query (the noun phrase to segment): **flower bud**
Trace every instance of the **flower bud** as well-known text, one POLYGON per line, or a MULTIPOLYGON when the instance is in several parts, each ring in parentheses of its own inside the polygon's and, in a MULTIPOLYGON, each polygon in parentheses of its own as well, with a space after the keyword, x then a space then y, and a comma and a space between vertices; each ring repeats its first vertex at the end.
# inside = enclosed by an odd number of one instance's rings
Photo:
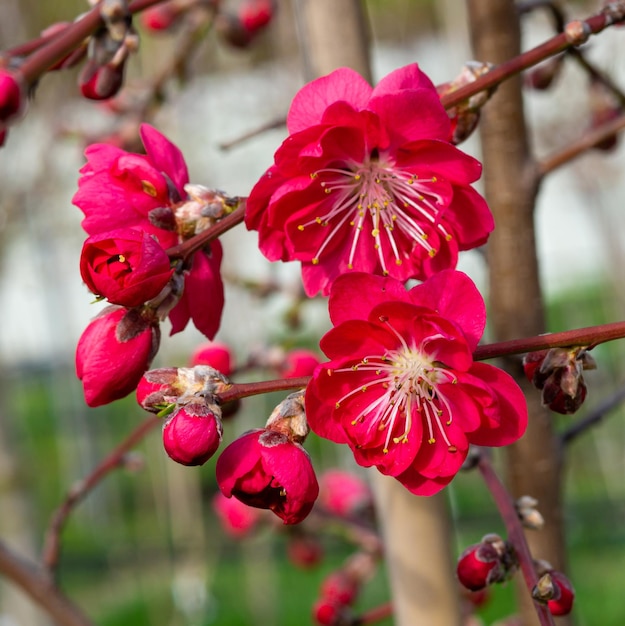
POLYGON ((291 441, 298 443, 303 443, 307 436, 310 430, 305 416, 304 399, 304 391, 298 391, 287 396, 272 412, 266 423, 266 428, 270 430, 284 434, 291 441))
POLYGON ((218 342, 208 342, 200 345, 193 352, 190 360, 191 366, 202 365, 208 365, 222 373, 225 376, 230 376, 233 367, 232 364, 233 359, 231 349, 227 344, 218 342))
POLYGON ((530 353, 525 356, 523 363, 526 376, 538 389, 542 390, 542 401, 543 405, 558 413, 569 414, 576 412, 583 402, 586 396, 586 387, 581 371, 596 368, 596 363, 584 347, 575 348, 558 348, 530 353))
MULTIPOLYGON (((452 124, 452 130, 451 143, 456 145, 467 139, 475 129, 479 120, 481 107, 488 101, 494 92, 494 88, 480 92, 447 110, 448 115, 452 124)), ((478 78, 491 70, 492 64, 472 61, 465 64, 460 74, 453 80, 437 86, 437 91, 440 97, 454 92, 464 86, 473 82, 478 78)))
POLYGON ((216 23, 216 29, 220 36, 229 44, 235 47, 244 48, 248 46, 254 38, 271 20, 275 11, 274 1, 270 0, 244 0, 240 4, 236 14, 219 13, 216 23))
POLYGON ((511 557, 511 548, 498 535, 486 535, 481 542, 465 549, 458 560, 457 569, 457 575, 461 584, 472 591, 477 591, 491 584, 505 581, 517 565, 511 557))
POLYGON ((163 443, 165 450, 171 459, 183 465, 190 466, 202 465, 215 453, 220 444, 222 435, 221 412, 217 404, 207 405, 203 400, 190 402, 179 407, 163 425, 163 443))
POLYGON ((26 102, 26 95, 21 81, 16 74, 4 68, 0 67, 0 128, 7 124, 22 112, 26 102))
POLYGON ((555 570, 550 569, 542 574, 532 591, 532 597, 536 600, 540 602, 546 603, 549 610, 552 615, 566 615, 571 612, 574 599, 574 590, 570 582, 566 576, 560 572, 555 570))
POLYGON ((348 607, 330 599, 323 597, 316 601, 313 607, 313 615, 314 623, 320 626, 336 626, 340 624, 346 624, 350 623, 351 616, 351 612, 348 607))
POLYGON ((144 231, 125 228, 90 236, 83 245, 80 262, 80 271, 85 284, 94 294, 106 298, 109 302, 129 307, 139 306, 157 296, 169 281, 173 273, 167 253, 155 239, 144 231))
POLYGON ((366 482, 355 474, 336 469, 325 471, 320 478, 320 494, 319 501, 322 506, 331 513, 340 517, 352 517, 372 508, 373 502, 371 491, 366 482))
POLYGON ((520 520, 524 527, 535 530, 540 530, 544 525, 544 519, 540 513, 536 508, 538 501, 530 496, 521 496, 515 503, 515 507, 520 520))
POLYGON ((547 60, 531 70, 524 75, 524 82, 526 86, 536 90, 546 90, 551 86, 555 78, 558 76, 563 65, 564 56, 562 55, 547 60))
POLYGON ((305 349, 295 349, 285 353, 284 361, 281 365, 280 374, 283 378, 294 378, 312 375, 315 369, 320 362, 318 355, 313 351, 305 349))
POLYGON ((154 413, 158 413, 175 403, 180 393, 176 385, 178 378, 178 368, 160 368, 146 372, 142 377, 137 387, 136 394, 138 404, 144 409, 154 413))
POLYGON ((78 343, 76 353, 76 370, 78 378, 82 381, 86 403, 93 407, 106 404, 127 395, 135 389, 158 349, 160 333, 157 321, 151 319, 138 309, 128 309, 117 307, 108 307, 87 326, 78 343))

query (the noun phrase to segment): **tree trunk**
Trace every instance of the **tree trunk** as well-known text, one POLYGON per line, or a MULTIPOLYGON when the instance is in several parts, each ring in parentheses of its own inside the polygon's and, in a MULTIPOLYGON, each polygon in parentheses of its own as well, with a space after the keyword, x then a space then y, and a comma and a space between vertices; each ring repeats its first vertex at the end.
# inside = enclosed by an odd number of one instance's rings
MULTIPOLYGON (((495 340, 499 341, 539 334, 545 331, 544 316, 535 243, 534 216, 536 185, 527 137, 520 78, 516 77, 501 85, 484 110, 480 128, 483 155, 485 195, 494 216, 496 227, 489 240, 487 254, 489 266, 489 319, 495 340)), ((539 508, 546 521, 543 531, 529 531, 528 540, 533 557, 549 560, 555 568, 562 569, 566 563, 561 504, 561 468, 558 443, 553 432, 550 413, 541 407, 538 392, 527 385, 519 359, 508 359, 505 366, 528 392, 529 426, 524 438, 509 449, 508 460, 509 486, 513 497, 531 495, 539 500, 539 508)), ((468 0, 470 28, 475 59, 498 64, 520 53, 519 20, 513 0, 468 0)), ((522 588, 521 597, 523 624, 529 626, 538 623, 529 594, 522 588)))

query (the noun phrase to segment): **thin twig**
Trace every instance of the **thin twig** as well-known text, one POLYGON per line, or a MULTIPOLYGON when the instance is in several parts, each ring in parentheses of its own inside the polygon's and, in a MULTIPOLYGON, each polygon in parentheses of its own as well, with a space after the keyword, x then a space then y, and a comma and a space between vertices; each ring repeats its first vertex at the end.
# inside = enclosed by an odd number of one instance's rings
POLYGON ((64 595, 62 591, 55 586, 47 572, 34 563, 18 555, 4 543, 0 541, 0 572, 22 590, 35 602, 48 613, 55 623, 61 626, 94 626, 88 617, 83 614, 82 610, 64 595))
POLYGON ((536 174, 539 179, 550 173, 559 167, 569 162, 605 140, 612 137, 625 128, 625 114, 600 125, 589 131, 583 136, 563 149, 544 159, 536 165, 536 174))
POLYGON ((614 409, 620 406, 625 400, 625 386, 618 390, 587 415, 562 432, 560 436, 561 445, 567 445, 579 436, 587 431, 591 427, 599 423, 614 409))
POLYGON ((542 44, 499 65, 470 83, 458 89, 443 96, 440 101, 446 109, 457 105, 478 93, 495 87, 505 80, 537 64, 570 48, 584 43, 590 35, 597 34, 612 24, 625 21, 625 2, 614 3, 623 12, 614 18, 606 13, 601 13, 593 16, 584 21, 573 21, 565 27, 565 32, 556 35, 542 44))
POLYGON ((114 470, 124 465, 126 454, 150 432, 162 420, 154 415, 144 421, 131 432, 128 437, 115 447, 109 455, 86 477, 73 486, 60 506, 55 511, 45 535, 44 547, 42 554, 42 563, 52 577, 58 565, 61 548, 61 534, 69 516, 78 503, 104 478, 114 470))
MULTIPOLYGON (((533 559, 526 541, 523 529, 511 497, 494 470, 487 453, 482 449, 478 463, 478 467, 495 502, 506 528, 509 543, 514 547, 526 585, 530 593, 537 583, 538 579, 533 563, 533 559)), ((537 615, 541 626, 554 626, 554 622, 550 612, 546 606, 535 601, 534 603, 537 615)))
POLYGON ((391 602, 387 602, 362 613, 362 614, 354 618, 350 625, 355 626, 362 626, 366 624, 372 624, 382 620, 393 615, 393 606, 391 602))
POLYGON ((286 116, 281 116, 280 118, 264 123, 255 129, 248 131, 229 141, 220 143, 219 147, 222 151, 226 151, 262 134, 268 131, 280 128, 286 125, 286 116))

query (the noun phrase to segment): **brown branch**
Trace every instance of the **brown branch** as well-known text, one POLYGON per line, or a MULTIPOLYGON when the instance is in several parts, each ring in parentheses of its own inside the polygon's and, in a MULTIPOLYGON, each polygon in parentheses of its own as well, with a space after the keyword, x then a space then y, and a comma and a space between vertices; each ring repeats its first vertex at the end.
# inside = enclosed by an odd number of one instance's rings
POLYGON ((362 626, 366 624, 372 624, 387 618, 393 615, 393 606, 391 602, 388 602, 371 609, 354 618, 351 623, 351 626, 362 626))
POLYGON ((569 162, 580 155, 621 131, 625 128, 625 114, 604 123, 589 131, 583 136, 563 149, 545 158, 541 163, 537 164, 537 170, 536 174, 539 179, 550 173, 559 167, 569 162))
POLYGON ((114 470, 124 465, 126 454, 150 432, 162 420, 155 416, 151 416, 140 424, 86 477, 74 485, 70 490, 62 504, 58 507, 53 516, 46 532, 42 557, 42 564, 52 576, 57 567, 60 556, 61 546, 61 534, 69 516, 78 503, 104 478, 114 470))
POLYGON ((62 626, 93 626, 92 622, 84 615, 80 608, 71 602, 54 584, 46 571, 35 564, 18 555, 6 545, 0 541, 0 572, 22 590, 36 603, 47 612, 50 617, 58 624, 62 626))
MULTIPOLYGON (((93 34, 103 23, 100 13, 100 8, 98 4, 56 36, 48 43, 44 44, 30 55, 18 69, 29 86, 39 79, 41 75, 81 44, 85 39, 93 34)), ((164 0, 134 0, 129 7, 130 13, 137 13, 164 0)))
POLYGON ((280 118, 267 122, 252 130, 244 133, 233 139, 219 144, 219 150, 226 151, 262 134, 268 131, 280 128, 286 125, 286 116, 281 116, 280 118))
POLYGON ((557 35, 540 45, 508 60, 495 67, 490 71, 469 84, 443 96, 440 101, 446 109, 457 105, 478 93, 495 87, 505 80, 539 63, 568 49, 582 44, 592 35, 599 33, 607 27, 625 20, 625 2, 616 2, 614 6, 614 13, 610 14, 605 12, 591 17, 583 21, 573 21, 565 26, 565 31, 557 35))
MULTIPOLYGON (((499 511, 507 531, 509 543, 513 546, 518 559, 525 582, 530 594, 538 581, 538 577, 534 568, 533 561, 513 500, 494 470, 488 456, 485 451, 481 451, 479 456, 478 467, 499 511)), ((545 605, 534 602, 537 615, 541 626, 554 626, 553 618, 545 605)))

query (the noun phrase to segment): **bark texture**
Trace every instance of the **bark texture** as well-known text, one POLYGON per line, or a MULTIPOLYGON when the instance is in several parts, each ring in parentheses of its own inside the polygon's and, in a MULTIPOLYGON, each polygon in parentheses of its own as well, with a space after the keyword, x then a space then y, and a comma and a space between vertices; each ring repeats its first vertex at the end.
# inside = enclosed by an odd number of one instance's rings
MULTIPOLYGON (((505 82, 485 107, 480 128, 483 156, 485 195, 494 216, 496 227, 488 242, 489 284, 489 320, 496 342, 545 332, 545 326, 535 243, 534 210, 537 190, 533 164, 528 143, 520 80, 516 77, 505 82)), ((561 503, 562 472, 558 444, 553 432, 550 413, 541 407, 538 393, 527 385, 519 359, 510 359, 504 364, 526 390, 530 420, 527 432, 523 439, 508 450, 509 487, 513 496, 531 495, 539 500, 539 508, 547 523, 542 531, 529 531, 528 540, 533 557, 549 560, 555 568, 564 569, 565 553, 561 503)), ((475 59, 499 64, 520 53, 520 35, 519 20, 513 0, 468 0, 472 44, 475 59)), ((538 623, 528 594, 521 590, 523 626, 530 626, 538 623)), ((562 619, 558 624, 566 624, 568 620, 562 619)))

